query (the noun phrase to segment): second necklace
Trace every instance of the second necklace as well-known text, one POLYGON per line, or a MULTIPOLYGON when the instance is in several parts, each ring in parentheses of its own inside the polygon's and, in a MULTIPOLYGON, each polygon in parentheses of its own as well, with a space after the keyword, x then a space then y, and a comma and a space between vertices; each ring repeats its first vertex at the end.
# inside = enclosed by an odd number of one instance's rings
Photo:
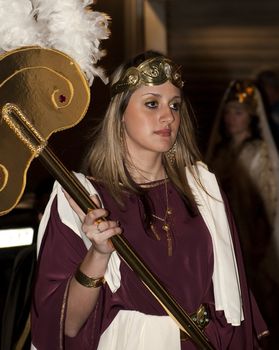
MULTIPOLYGON (((166 210, 163 218, 157 215, 153 214, 152 215, 153 218, 156 219, 161 222, 161 226, 162 230, 166 233, 167 244, 168 256, 172 256, 173 250, 173 246, 171 230, 171 220, 172 210, 169 206, 168 188, 167 185, 167 179, 166 176, 164 182, 166 201, 166 210)), ((152 231, 157 239, 157 240, 161 240, 161 236, 158 233, 155 227, 154 222, 151 222, 150 226, 152 231)))

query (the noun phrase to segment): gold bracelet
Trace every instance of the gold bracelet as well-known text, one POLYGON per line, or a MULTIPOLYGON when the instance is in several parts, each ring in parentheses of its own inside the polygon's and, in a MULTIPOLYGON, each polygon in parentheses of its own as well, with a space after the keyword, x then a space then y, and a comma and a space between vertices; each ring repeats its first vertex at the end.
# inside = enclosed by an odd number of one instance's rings
POLYGON ((97 288, 101 286, 105 283, 105 279, 104 276, 97 278, 93 278, 89 277, 86 275, 78 268, 76 271, 75 275, 75 279, 82 285, 88 288, 97 288))

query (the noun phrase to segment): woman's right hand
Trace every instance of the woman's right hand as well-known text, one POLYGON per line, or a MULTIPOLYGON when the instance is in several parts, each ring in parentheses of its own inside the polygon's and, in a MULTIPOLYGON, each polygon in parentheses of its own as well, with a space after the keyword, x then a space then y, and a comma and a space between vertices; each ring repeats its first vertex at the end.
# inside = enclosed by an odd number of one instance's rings
MULTIPOLYGON (((102 220, 109 214, 106 210, 101 208, 100 202, 95 194, 91 197, 92 201, 100 208, 89 210, 86 215, 66 191, 63 191, 71 207, 77 214, 82 224, 82 230, 92 243, 92 247, 88 251, 81 264, 77 267, 82 273, 91 278, 99 278, 105 275, 110 256, 114 249, 110 238, 122 232, 122 230, 119 226, 118 222, 109 220, 102 220)), ((76 278, 72 278, 69 289, 65 325, 65 334, 71 337, 75 337, 91 313, 97 302, 101 288, 88 288, 76 280, 76 278)))
POLYGON ((109 254, 114 251, 114 247, 110 239, 113 235, 121 234, 122 230, 118 222, 110 220, 103 220, 103 218, 107 217, 108 213, 105 209, 101 208, 101 204, 96 194, 90 197, 99 209, 90 209, 86 215, 68 193, 64 191, 64 193, 71 207, 76 213, 80 219, 82 223, 82 230, 92 243, 94 250, 100 254, 109 254))

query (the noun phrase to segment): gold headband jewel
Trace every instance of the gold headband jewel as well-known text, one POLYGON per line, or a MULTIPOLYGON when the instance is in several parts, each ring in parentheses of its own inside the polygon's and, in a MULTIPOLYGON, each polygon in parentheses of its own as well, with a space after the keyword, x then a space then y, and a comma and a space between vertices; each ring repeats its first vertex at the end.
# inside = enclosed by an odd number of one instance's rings
POLYGON ((132 88, 133 89, 141 85, 145 85, 149 86, 158 85, 162 84, 168 80, 174 85, 179 88, 183 87, 184 83, 181 76, 181 66, 179 66, 170 60, 164 57, 156 57, 151 59, 146 60, 137 67, 132 67, 128 68, 124 74, 116 83, 111 86, 111 95, 113 96, 121 92, 128 90, 132 88))
POLYGON ((228 102, 232 101, 236 101, 241 104, 244 104, 249 107, 253 110, 255 111, 257 104, 257 102, 255 92, 255 88, 251 82, 247 81, 236 81, 228 98, 228 102))

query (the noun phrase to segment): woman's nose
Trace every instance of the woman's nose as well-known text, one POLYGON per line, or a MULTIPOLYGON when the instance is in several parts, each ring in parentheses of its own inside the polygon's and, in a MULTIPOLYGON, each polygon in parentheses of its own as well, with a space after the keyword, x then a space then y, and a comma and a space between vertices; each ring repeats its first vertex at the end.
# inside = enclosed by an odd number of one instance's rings
POLYGON ((169 106, 166 106, 162 107, 162 108, 160 112, 160 121, 163 123, 170 124, 174 119, 174 117, 173 112, 169 106))

